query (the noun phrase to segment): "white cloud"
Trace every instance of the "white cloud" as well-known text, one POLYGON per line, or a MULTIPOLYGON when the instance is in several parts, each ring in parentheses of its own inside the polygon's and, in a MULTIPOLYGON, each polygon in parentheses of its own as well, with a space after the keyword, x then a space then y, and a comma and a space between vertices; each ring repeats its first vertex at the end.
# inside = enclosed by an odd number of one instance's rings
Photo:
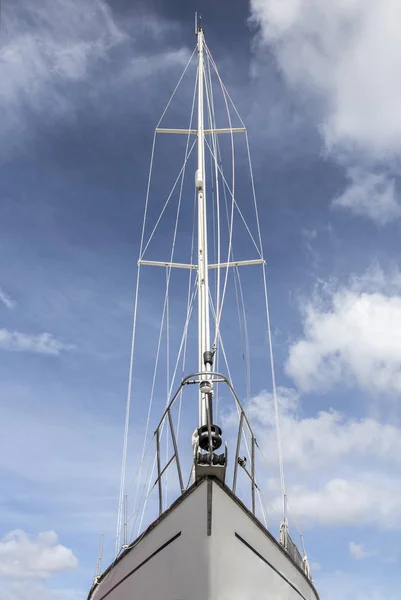
POLYGON ((356 559, 357 560, 362 560, 369 557, 373 556, 373 553, 366 550, 362 544, 358 544, 350 540, 349 545, 349 551, 352 557, 356 559))
POLYGON ((73 590, 55 589, 51 587, 47 587, 28 581, 30 582, 12 582, 5 588, 0 590, 0 600, 84 600, 88 595, 77 590, 73 590))
POLYGON ((187 48, 183 47, 178 49, 164 52, 162 56, 158 54, 151 56, 138 56, 133 58, 128 69, 125 74, 125 77, 133 76, 134 72, 136 77, 146 77, 174 66, 180 66, 184 67, 190 58, 190 54, 187 48))
POLYGON ((389 0, 384 3, 379 0, 336 0, 324 3, 314 0, 251 0, 252 16, 260 23, 263 40, 274 48, 281 69, 290 84, 320 99, 323 103, 322 127, 327 145, 355 145, 374 154, 401 151, 401 116, 398 109, 401 102, 401 83, 396 75, 401 69, 401 44, 397 24, 401 16, 401 8, 398 0, 389 0))
MULTIPOLYGON (((401 452, 401 428, 370 418, 351 418, 337 411, 327 410, 311 415, 304 415, 303 404, 294 389, 278 388, 278 394, 283 455, 287 486, 290 525, 294 525, 294 518, 302 528, 319 525, 328 526, 359 526, 367 525, 382 529, 401 526, 401 484, 393 475, 394 470, 399 468, 401 452)), ((269 515, 274 521, 282 511, 279 480, 275 475, 278 462, 273 399, 271 394, 262 392, 251 400, 246 409, 259 446, 268 464, 270 479, 261 479, 261 459, 257 457, 257 480, 259 484, 263 481, 262 490, 274 512, 269 515)), ((235 413, 231 413, 225 423, 226 428, 239 420, 235 413)))
POLYGON ((301 233, 304 238, 309 242, 310 242, 315 239, 316 239, 317 235, 317 231, 314 229, 311 230, 307 229, 303 229, 301 233))
POLYGON ((289 86, 304 97, 305 104, 314 106, 311 112, 322 135, 326 150, 343 164, 354 166, 361 164, 370 165, 364 175, 369 182, 370 195, 365 196, 359 185, 342 198, 342 206, 348 206, 358 214, 363 213, 376 219, 379 202, 387 212, 387 217, 381 217, 385 221, 400 215, 391 179, 384 180, 381 194, 377 187, 382 185, 374 167, 375 162, 388 158, 393 159, 401 156, 401 80, 397 75, 401 70, 401 41, 397 25, 401 18, 401 6, 398 0, 333 0, 329 2, 313 0, 251 0, 252 17, 261 25, 261 42, 273 49, 280 70, 289 86))
MULTIPOLYGON (((284 462, 303 472, 312 471, 330 465, 332 469, 342 461, 348 462, 362 460, 381 462, 388 465, 392 463, 401 464, 401 429, 389 424, 384 424, 372 418, 348 418, 338 410, 320 411, 314 416, 303 416, 299 397, 295 390, 279 387, 278 392, 281 434, 283 441, 284 462)), ((252 398, 246 410, 256 431, 256 436, 260 446, 273 465, 277 461, 274 408, 272 395, 262 391, 260 394, 252 398)))
POLYGON ((355 385, 367 391, 397 394, 401 391, 401 295, 396 291, 399 286, 400 276, 398 272, 393 275, 387 275, 378 268, 367 272, 362 278, 353 277, 348 286, 326 288, 326 298, 317 295, 304 309, 303 327, 304 331, 303 338, 297 341, 290 347, 286 369, 301 391, 327 390, 339 382, 355 385), (377 288, 374 292, 372 283, 385 284, 384 289, 377 288))
MULTIPOLYGON (((288 489, 290 501, 289 510, 304 526, 316 524, 321 525, 373 525, 380 528, 401 527, 401 484, 392 479, 384 477, 370 480, 358 479, 357 472, 352 479, 338 478, 330 479, 323 484, 318 484, 314 486, 294 485, 288 489)), ((278 497, 275 501, 275 505, 278 510, 282 501, 278 497)))
POLYGON ((1 577, 17 578, 48 579, 53 574, 76 568, 78 561, 71 550, 58 543, 58 538, 54 530, 38 534, 36 538, 32 539, 23 530, 15 530, 6 534, 0 542, 0 573, 1 577))
POLYGON ((107 4, 101 1, 95 5, 85 1, 80 3, 79 9, 66 0, 44 1, 39 5, 35 3, 22 3, 5 7, 2 14, 2 26, 3 42, 0 57, 0 66, 3 77, 3 84, 0 99, 0 105, 9 120, 8 126, 17 127, 17 121, 27 106, 36 112, 45 110, 53 112, 68 111, 69 104, 61 90, 56 91, 55 84, 78 81, 84 79, 91 64, 105 55, 110 48, 120 43, 125 36, 116 25, 107 4))
POLYGON ((156 42, 162 34, 171 34, 175 28, 164 20, 145 15, 135 15, 130 25, 118 22, 108 3, 103 0, 94 3, 89 0, 82 0, 78 7, 69 0, 43 0, 40 4, 31 2, 11 3, 2 9, 2 47, 0 51, 0 67, 3 82, 0 97, 0 107, 3 116, 0 131, 3 135, 13 133, 6 151, 15 140, 15 134, 26 135, 32 125, 32 116, 46 114, 47 119, 54 115, 70 120, 74 118, 76 107, 83 95, 88 102, 97 94, 104 91, 104 86, 110 87, 108 76, 112 74, 114 85, 131 84, 136 79, 142 78, 158 69, 162 70, 183 63, 189 56, 187 48, 160 50, 160 45, 149 56, 135 41, 143 36, 152 37, 156 42), (113 52, 118 50, 120 54, 117 68, 110 69, 113 52), (93 81, 94 69, 102 66, 106 70, 93 81), (89 93, 82 89, 82 85, 92 85, 89 93))
POLYGON ((13 309, 15 305, 15 303, 9 296, 5 291, 0 288, 0 302, 2 302, 6 308, 11 309, 13 309))
POLYGON ((73 345, 63 343, 62 341, 58 340, 49 333, 43 333, 36 335, 32 335, 16 331, 10 331, 6 329, 0 329, 0 349, 11 351, 24 352, 28 352, 58 356, 62 351, 66 351, 74 349, 73 345))
MULTIPOLYGON (((399 468, 401 452, 401 428, 370 418, 351 418, 332 410, 320 411, 316 414, 306 416, 298 394, 293 389, 279 388, 278 393, 282 446, 289 502, 290 525, 294 517, 301 527, 319 525, 373 525, 378 528, 401 527, 401 483, 393 478, 394 468, 399 468)), ((273 476, 278 464, 273 399, 271 394, 260 392, 246 407, 258 444, 273 476)), ((282 506, 278 478, 274 476, 262 485, 276 516, 281 514, 282 506)), ((239 420, 235 413, 231 413, 225 423, 225 427, 239 420)))
POLYGON ((366 172, 356 169, 350 169, 348 173, 350 181, 350 184, 342 194, 333 200, 333 206, 338 207, 347 208, 357 215, 366 216, 380 225, 385 225, 390 222, 401 217, 401 207, 396 195, 394 178, 390 178, 382 173, 372 173, 366 172))

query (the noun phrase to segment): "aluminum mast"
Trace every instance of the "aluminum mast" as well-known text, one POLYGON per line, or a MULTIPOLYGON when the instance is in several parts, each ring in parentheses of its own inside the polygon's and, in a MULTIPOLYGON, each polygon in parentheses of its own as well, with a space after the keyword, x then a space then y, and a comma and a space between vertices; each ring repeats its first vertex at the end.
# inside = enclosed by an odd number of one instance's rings
POLYGON ((198 361, 199 373, 201 373, 199 391, 199 446, 205 450, 213 450, 221 446, 221 429, 213 425, 212 402, 213 390, 210 373, 212 368, 214 351, 210 348, 210 325, 209 306, 208 261, 207 226, 205 172, 204 87, 204 58, 203 54, 204 36, 200 19, 197 26, 198 68, 198 160, 195 181, 197 190, 198 212, 198 361))
MULTIPOLYGON (((204 39, 202 27, 199 23, 197 34, 198 46, 198 162, 196 176, 196 180, 198 207, 198 348, 199 372, 204 372, 210 370, 210 365, 204 362, 204 353, 210 350, 210 336, 208 268, 207 227, 205 173, 204 123, 204 69, 203 46, 204 39)), ((202 389, 209 390, 210 386, 207 375, 203 375, 199 393, 199 427, 207 424, 206 404, 208 399, 208 394, 203 392, 202 389)))

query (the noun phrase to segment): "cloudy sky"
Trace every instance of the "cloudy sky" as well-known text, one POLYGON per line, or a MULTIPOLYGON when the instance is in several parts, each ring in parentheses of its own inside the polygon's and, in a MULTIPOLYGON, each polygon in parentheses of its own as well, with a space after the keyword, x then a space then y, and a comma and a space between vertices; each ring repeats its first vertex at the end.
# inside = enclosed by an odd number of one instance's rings
MULTIPOLYGON (((0 600, 79 600, 85 597, 94 575, 100 532, 104 532, 112 547, 117 503, 136 269, 153 129, 195 45, 193 20, 196 9, 203 13, 207 41, 249 133, 268 276, 290 514, 303 529, 314 578, 323 600, 399 600, 401 501, 401 411, 401 286, 400 237, 401 79, 400 3, 396 0, 238 0, 234 2, 205 0, 136 1, 120 0, 2 0, 0 42, 0 198, 0 423, 0 600)), ((158 335, 152 319, 163 284, 150 277, 144 281, 140 367, 135 383, 137 419, 144 417, 155 346, 149 339, 158 335)), ((275 457, 271 389, 256 358, 249 408, 261 447, 267 456, 275 457)), ((158 163, 153 220, 174 177, 173 157, 167 152, 158 163)), ((275 476, 267 474, 264 489, 270 507, 279 509, 275 476)), ((151 258, 165 260, 163 235, 151 258)), ((191 103, 191 89, 184 86, 181 102, 191 103)), ((142 446, 127 457, 133 466, 142 446)), ((259 329, 250 314, 250 332, 259 329)), ((180 117, 182 103, 171 116, 180 117)))

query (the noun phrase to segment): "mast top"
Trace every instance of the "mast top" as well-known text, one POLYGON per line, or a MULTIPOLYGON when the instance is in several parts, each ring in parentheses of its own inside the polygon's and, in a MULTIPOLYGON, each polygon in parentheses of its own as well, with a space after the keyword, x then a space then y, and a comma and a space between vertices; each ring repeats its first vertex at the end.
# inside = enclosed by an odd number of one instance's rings
POLYGON ((195 15, 195 34, 199 33, 197 32, 203 31, 202 18, 203 17, 196 12, 195 15))

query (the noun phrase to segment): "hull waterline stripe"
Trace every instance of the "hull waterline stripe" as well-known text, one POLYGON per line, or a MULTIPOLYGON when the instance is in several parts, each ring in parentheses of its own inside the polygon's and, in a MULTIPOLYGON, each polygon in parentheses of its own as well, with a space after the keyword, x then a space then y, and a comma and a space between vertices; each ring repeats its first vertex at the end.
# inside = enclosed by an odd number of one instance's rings
POLYGON ((304 600, 308 600, 288 579, 277 569, 266 559, 254 548, 235 531, 235 536, 246 546, 257 556, 266 564, 277 574, 300 596, 304 600))
POLYGON ((98 600, 103 600, 127 579, 164 549, 179 537, 181 536, 181 532, 179 532, 169 540, 162 545, 143 561, 137 566, 133 569, 124 577, 117 583, 105 594, 98 600))

